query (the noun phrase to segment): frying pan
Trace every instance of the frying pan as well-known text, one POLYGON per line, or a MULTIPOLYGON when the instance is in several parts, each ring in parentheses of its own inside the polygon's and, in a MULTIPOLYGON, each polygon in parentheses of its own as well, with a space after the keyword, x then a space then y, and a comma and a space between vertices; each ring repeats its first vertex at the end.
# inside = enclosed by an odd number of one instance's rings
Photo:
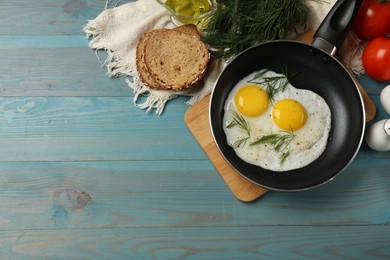
POLYGON ((364 104, 357 86, 349 73, 338 60, 334 58, 337 48, 341 46, 350 28, 351 23, 361 4, 362 0, 339 0, 332 8, 316 32, 312 44, 307 44, 296 41, 282 40, 267 42, 248 49, 237 56, 227 65, 217 80, 211 95, 210 108, 210 125, 214 140, 218 148, 225 159, 237 172, 247 179, 268 189, 283 191, 298 191, 313 188, 328 182, 345 169, 352 161, 358 152, 364 136, 365 121, 364 104), (294 87, 313 91, 322 97, 327 103, 331 111, 331 128, 326 148, 319 158, 303 168, 281 172, 272 171, 247 163, 238 157, 232 147, 228 145, 222 124, 224 112, 224 104, 231 89, 244 77, 262 69, 268 69, 280 73, 287 71, 289 75, 295 75, 290 82, 294 87))

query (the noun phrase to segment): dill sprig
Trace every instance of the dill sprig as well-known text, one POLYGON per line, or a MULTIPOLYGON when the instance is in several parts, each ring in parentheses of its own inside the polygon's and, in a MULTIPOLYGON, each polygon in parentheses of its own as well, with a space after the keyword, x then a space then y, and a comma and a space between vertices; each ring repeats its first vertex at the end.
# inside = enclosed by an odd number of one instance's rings
POLYGON ((235 147, 240 147, 241 145, 245 145, 247 141, 250 137, 250 127, 249 123, 243 116, 238 114, 236 111, 232 111, 233 120, 227 126, 228 129, 232 128, 237 126, 238 127, 243 130, 246 134, 246 136, 236 141, 233 145, 235 147))
MULTIPOLYGON (((289 31, 296 31, 301 28, 305 28, 310 9, 305 0, 285 0, 281 1, 265 0, 217 0, 219 7, 208 19, 207 27, 205 29, 203 39, 213 49, 212 53, 214 57, 230 58, 250 47, 263 42, 271 40, 284 39, 289 31)), ((312 0, 316 2, 322 0, 312 0)))
MULTIPOLYGON (((276 152, 281 152, 280 157, 279 155, 280 164, 283 164, 290 154, 290 150, 289 148, 290 144, 296 135, 292 132, 283 131, 281 134, 272 134, 263 136, 255 141, 249 144, 249 147, 255 146, 261 144, 271 144, 276 152)), ((234 147, 238 148, 245 144, 249 139, 251 135, 250 130, 250 125, 248 121, 241 115, 236 112, 237 111, 232 111, 232 115, 233 119, 227 126, 228 129, 235 127, 242 129, 246 135, 242 138, 237 140, 233 145, 234 147)))
POLYGON ((281 152, 281 154, 279 158, 280 160, 280 164, 283 164, 290 154, 290 151, 289 146, 292 141, 295 137, 296 135, 292 132, 283 132, 283 134, 272 134, 263 136, 250 144, 250 147, 261 144, 271 144, 276 152, 281 152))
POLYGON ((272 103, 274 100, 274 96, 279 92, 283 92, 286 88, 288 84, 290 79, 287 75, 287 73, 284 73, 277 76, 273 76, 265 77, 263 76, 270 70, 264 69, 257 73, 256 73, 252 79, 247 82, 249 83, 253 83, 265 86, 266 93, 268 94, 269 99, 270 99, 272 103))

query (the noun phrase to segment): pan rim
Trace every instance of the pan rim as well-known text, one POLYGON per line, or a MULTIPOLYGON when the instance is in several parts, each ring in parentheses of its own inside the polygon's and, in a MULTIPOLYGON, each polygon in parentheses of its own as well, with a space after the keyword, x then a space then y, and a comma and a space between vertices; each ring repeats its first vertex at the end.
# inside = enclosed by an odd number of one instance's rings
MULTIPOLYGON (((265 42, 252 47, 242 52, 229 61, 222 72, 220 74, 214 84, 211 94, 209 106, 209 123, 213 139, 213 140, 224 159, 236 172, 249 181, 268 189, 272 190, 289 192, 290 191, 302 191, 312 189, 327 183, 332 180, 347 168, 352 162, 358 153, 363 142, 365 129, 365 123, 366 119, 365 110, 363 99, 359 89, 351 74, 339 60, 323 50, 313 45, 292 40, 276 40, 265 42), (313 48, 320 52, 327 57, 331 59, 339 65, 345 71, 354 87, 354 88, 359 98, 355 101, 360 103, 359 110, 359 121, 361 120, 362 124, 358 126, 361 133, 353 154, 340 170, 327 179, 318 183, 309 186, 286 188, 281 188, 268 185, 261 183, 250 178, 246 174, 241 172, 229 159, 223 150, 222 150, 218 140, 217 140, 215 131, 212 120, 213 116, 212 115, 213 111, 212 106, 215 102, 216 97, 215 90, 220 80, 224 75, 225 71, 242 57, 245 53, 250 52, 265 45, 272 44, 287 44, 285 43, 292 44, 303 45, 307 48, 313 48)), ((264 170, 265 169, 259 166, 254 166, 259 168, 264 170)), ((269 171, 272 173, 277 173, 274 171, 269 171)))

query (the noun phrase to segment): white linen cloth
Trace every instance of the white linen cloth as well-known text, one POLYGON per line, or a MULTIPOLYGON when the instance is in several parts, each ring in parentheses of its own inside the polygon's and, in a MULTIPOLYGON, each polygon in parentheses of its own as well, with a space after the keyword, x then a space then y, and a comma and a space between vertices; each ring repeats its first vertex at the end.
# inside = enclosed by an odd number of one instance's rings
MULTIPOLYGON (((168 11, 154 0, 139 0, 111 8, 107 8, 111 1, 107 1, 105 10, 94 19, 89 21, 84 28, 87 38, 90 39, 89 46, 97 52, 103 50, 107 52, 108 56, 104 63, 107 67, 109 77, 129 76, 132 78, 126 78, 126 82, 130 88, 134 90, 134 103, 136 107, 149 111, 155 109, 155 113, 159 116, 163 112, 166 102, 180 95, 192 97, 187 102, 188 105, 192 105, 210 93, 217 78, 225 65, 225 62, 221 60, 214 61, 202 81, 198 83, 198 86, 183 91, 155 90, 143 85, 138 75, 135 62, 136 50, 136 46, 140 37, 146 32, 158 28, 171 28, 175 27, 171 20, 168 11), (146 100, 139 104, 139 99, 140 95, 146 95, 146 100)), ((336 1, 337 0, 329 0, 319 3, 318 1, 306 0, 311 10, 308 22, 308 28, 316 30, 325 16, 336 1)))

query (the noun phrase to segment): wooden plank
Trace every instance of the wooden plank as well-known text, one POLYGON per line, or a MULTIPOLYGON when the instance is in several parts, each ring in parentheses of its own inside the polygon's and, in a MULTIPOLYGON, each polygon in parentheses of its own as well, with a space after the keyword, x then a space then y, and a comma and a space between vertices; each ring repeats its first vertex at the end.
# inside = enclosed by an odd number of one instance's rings
MULTIPOLYGON (((94 52, 87 47, 87 41, 85 40, 85 46, 67 48, 60 44, 60 39, 56 39, 50 42, 39 44, 40 40, 37 40, 37 45, 30 48, 23 49, 6 47, 13 44, 13 41, 7 43, 3 50, 0 47, 0 55, 4 62, 0 62, 0 96, 7 96, 105 96, 109 97, 114 96, 133 96, 133 90, 130 89, 125 82, 125 77, 117 78, 109 78, 106 73, 106 68, 101 66, 94 52), (42 45, 48 48, 41 48, 42 45)), ((28 38, 23 40, 28 42, 28 38)))
MULTIPOLYGON (((6 97, 0 99, 0 142, 2 146, 8 148, 0 150, 0 161, 61 161, 134 160, 182 160, 189 159, 202 160, 207 158, 197 142, 188 129, 183 119, 188 106, 184 103, 187 98, 181 98, 172 101, 167 105, 165 113, 160 117, 135 108, 130 97, 6 97)), ((390 158, 390 152, 376 152, 370 149, 365 145, 356 158, 390 158)))
POLYGON ((159 161, 73 162, 66 163, 32 162, 0 162, 0 222, 2 230, 45 229, 80 229, 144 227, 178 228, 185 227, 245 227, 262 225, 273 226, 317 225, 322 226, 363 225, 386 225, 389 220, 389 203, 390 178, 387 159, 368 159, 357 161, 332 181, 320 187, 308 191, 292 193, 270 191, 259 200, 249 204, 238 201, 230 192, 208 160, 159 161))
POLYGON ((344 226, 338 227, 318 226, 270 227, 258 226, 260 227, 204 228, 157 229, 153 228, 132 229, 68 230, 61 231, 43 230, 7 231, 0 232, 0 249, 3 259, 142 259, 181 259, 185 258, 198 259, 218 259, 222 258, 241 259, 366 259, 390 259, 389 243, 390 239, 390 226, 344 226))
POLYGON ((196 159, 202 159, 206 158, 202 151, 194 148, 199 146, 189 132, 183 120, 184 111, 189 107, 183 102, 187 99, 181 98, 167 105, 166 113, 160 117, 135 108, 130 97, 23 97, 19 98, 0 98, 0 124, 2 128, 0 134, 0 143, 8 149, 0 151, 0 161, 42 161, 125 160, 196 159))
MULTIPOLYGON (((30 53, 36 51, 40 52, 40 49, 45 49, 52 48, 53 50, 58 49, 66 48, 66 49, 78 47, 84 47, 80 50, 80 54, 83 53, 85 48, 88 44, 88 40, 85 35, 58 35, 50 36, 44 35, 40 36, 22 35, 0 35, 0 41, 1 43, 0 50, 9 50, 9 51, 17 49, 30 49, 30 53)), ((18 56, 18 52, 14 51, 14 53, 10 52, 16 56, 18 56)))
POLYGON ((127 96, 132 95, 132 91, 126 86, 124 78, 118 79, 109 79, 106 74, 106 69, 100 65, 93 51, 88 48, 88 42, 82 29, 89 19, 93 19, 103 11, 105 6, 105 1, 90 1, 44 0, 37 2, 28 2, 21 0, 1 3, 0 11, 0 54, 3 61, 0 65, 0 96, 7 96, 127 96))
POLYGON ((79 35, 83 34, 82 29, 85 25, 87 20, 95 18, 104 9, 106 1, 94 0, 45 0, 35 1, 15 0, 13 1, 2 1, 0 11, 0 35, 69 35, 74 34, 79 35))

